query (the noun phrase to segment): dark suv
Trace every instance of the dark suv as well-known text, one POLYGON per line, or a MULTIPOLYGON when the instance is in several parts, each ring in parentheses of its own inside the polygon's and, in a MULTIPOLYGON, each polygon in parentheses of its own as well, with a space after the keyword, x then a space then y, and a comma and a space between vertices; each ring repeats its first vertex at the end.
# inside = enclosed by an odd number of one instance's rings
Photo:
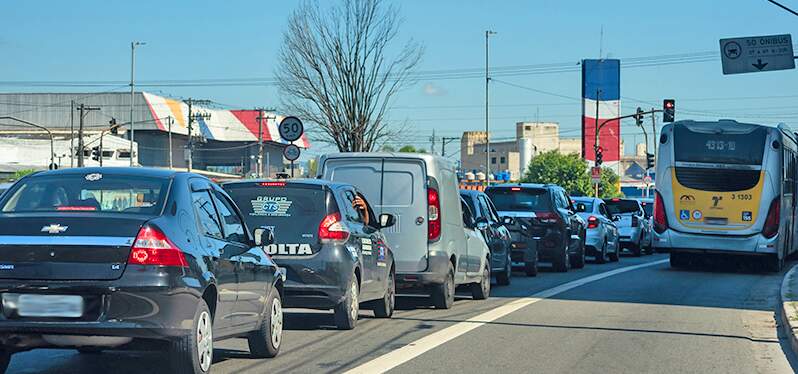
POLYGON ((474 190, 461 190, 460 195, 466 203, 477 221, 484 221, 487 225, 484 230, 480 230, 491 252, 491 271, 496 277, 497 284, 502 285, 509 285, 512 273, 512 268, 511 251, 512 243, 510 232, 505 226, 504 220, 499 216, 494 206, 487 195, 482 192, 474 190))
MULTIPOLYGON (((511 233, 514 232, 530 238, 535 245, 538 258, 542 261, 550 261, 556 271, 564 272, 571 268, 583 268, 585 263, 585 252, 584 248, 586 227, 585 221, 578 216, 570 198, 563 188, 550 184, 506 184, 488 187, 485 192, 492 200, 500 215, 514 218, 515 222, 510 228, 511 233)), ((513 240, 520 240, 515 246, 525 243, 516 235, 513 240)))

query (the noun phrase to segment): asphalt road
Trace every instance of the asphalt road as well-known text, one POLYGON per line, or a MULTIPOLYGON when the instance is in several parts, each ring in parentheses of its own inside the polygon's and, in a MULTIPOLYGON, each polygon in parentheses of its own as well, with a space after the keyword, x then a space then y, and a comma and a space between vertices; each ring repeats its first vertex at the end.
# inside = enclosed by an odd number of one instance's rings
MULTIPOLYGON (((511 286, 494 288, 488 301, 473 301, 463 294, 449 311, 434 310, 418 297, 400 297, 397 312, 391 320, 374 319, 368 311, 362 312, 359 325, 352 331, 336 331, 330 313, 302 310, 287 310, 283 350, 277 358, 269 360, 249 359, 245 340, 239 339, 218 343, 213 371, 219 373, 297 372, 302 373, 391 371, 397 373, 441 372, 482 373, 486 372, 589 373, 693 372, 710 373, 793 373, 798 364, 777 332, 775 314, 778 288, 783 274, 762 273, 729 262, 688 270, 671 270, 667 263, 667 254, 639 258, 623 257, 620 263, 588 266, 565 274, 545 271, 535 279, 516 275, 511 286)), ((97 355, 83 355, 71 350, 36 350, 14 355, 9 373, 167 372, 162 355, 149 352, 109 352, 97 355)))

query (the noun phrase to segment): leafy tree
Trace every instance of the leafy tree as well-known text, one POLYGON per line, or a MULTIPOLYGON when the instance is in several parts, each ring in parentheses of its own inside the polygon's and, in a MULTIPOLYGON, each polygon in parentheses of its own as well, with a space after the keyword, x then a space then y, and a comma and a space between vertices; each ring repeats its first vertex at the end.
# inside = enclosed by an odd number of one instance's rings
POLYGON ((623 194, 619 191, 617 186, 620 180, 620 178, 613 169, 604 167, 606 168, 602 168, 600 187, 600 194, 602 198, 623 197, 623 194))
POLYGON ((23 169, 15 172, 11 178, 13 180, 18 180, 24 177, 37 171, 38 170, 32 169, 23 169))
POLYGON ((399 152, 414 153, 427 153, 427 151, 423 148, 418 148, 418 149, 411 145, 405 145, 399 149, 399 152))
POLYGON ((559 185, 571 193, 589 195, 591 194, 591 183, 586 161, 582 159, 576 154, 572 154, 564 155, 555 150, 543 153, 533 158, 528 166, 522 182, 539 183, 550 183, 559 185))

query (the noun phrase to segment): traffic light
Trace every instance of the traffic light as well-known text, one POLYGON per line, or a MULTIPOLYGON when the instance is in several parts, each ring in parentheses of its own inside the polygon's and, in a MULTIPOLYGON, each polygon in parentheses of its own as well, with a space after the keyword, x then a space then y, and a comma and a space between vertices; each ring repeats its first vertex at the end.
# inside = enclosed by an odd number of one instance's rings
POLYGON ((595 152, 595 164, 596 166, 600 166, 603 162, 603 151, 602 147, 598 146, 600 147, 596 147, 595 152))
POLYGON ((675 114, 675 99, 665 99, 663 102, 663 122, 674 122, 675 114))
POLYGON ((654 154, 648 153, 647 151, 646 156, 646 162, 647 168, 645 169, 652 169, 655 165, 655 158, 654 154))
POLYGON ((92 160, 99 161, 100 161, 100 150, 99 146, 96 146, 92 148, 91 155, 92 160))
POLYGON ((115 118, 113 118, 109 121, 110 129, 110 133, 114 135, 118 135, 118 128, 117 123, 115 118))
POLYGON ((636 111, 635 119, 637 127, 638 126, 642 126, 643 124, 643 111, 639 106, 636 111))

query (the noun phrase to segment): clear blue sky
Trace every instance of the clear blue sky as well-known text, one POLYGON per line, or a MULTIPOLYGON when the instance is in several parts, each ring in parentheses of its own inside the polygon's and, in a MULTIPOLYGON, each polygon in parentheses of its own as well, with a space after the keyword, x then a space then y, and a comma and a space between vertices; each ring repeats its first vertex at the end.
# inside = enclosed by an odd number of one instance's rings
MULTIPOLYGON (((6 1, 0 14, 0 81, 81 81, 129 79, 129 42, 136 39, 148 42, 137 52, 137 80, 271 77, 287 16, 299 4, 295 1, 6 1)), ((410 0, 397 2, 405 19, 400 39, 412 38, 425 44, 426 51, 419 71, 484 67, 484 31, 489 28, 499 33, 491 39, 491 66, 503 66, 571 62, 599 56, 599 30, 604 27, 603 57, 626 58, 719 50, 718 39, 726 37, 790 33, 798 27, 798 19, 764 0, 706 1, 434 1, 410 0)), ((719 60, 708 62, 622 69, 621 82, 623 113, 634 111, 640 99, 657 105, 666 97, 677 99, 677 118, 705 119, 722 117, 765 122, 787 122, 798 128, 798 70, 723 77, 719 60)), ((457 80, 421 81, 401 92, 390 116, 398 125, 410 124, 401 141, 427 147, 433 127, 437 135, 458 136, 462 131, 484 129, 484 78, 457 80)), ((580 102, 495 83, 491 87, 491 122, 497 138, 514 136, 514 122, 525 120, 559 121, 563 136, 578 136, 581 112, 580 102)), ((149 91, 175 97, 201 97, 243 108, 279 106, 279 94, 274 87, 165 87, 149 91)), ((580 73, 563 73, 506 77, 501 80, 574 98, 580 96, 580 73)), ((69 89, 0 86, 2 92, 35 91, 97 91, 109 88, 69 89)), ((622 127, 628 147, 642 140, 638 130, 628 121, 622 127)), ((798 8, 798 0, 784 0, 785 4, 798 8)))

